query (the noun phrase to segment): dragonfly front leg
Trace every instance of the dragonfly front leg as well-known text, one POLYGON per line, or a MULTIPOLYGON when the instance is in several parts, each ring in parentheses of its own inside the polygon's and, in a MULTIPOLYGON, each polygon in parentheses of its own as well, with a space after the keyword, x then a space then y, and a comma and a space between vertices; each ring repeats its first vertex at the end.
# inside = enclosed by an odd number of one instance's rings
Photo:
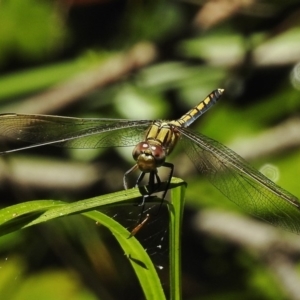
POLYGON ((136 163, 134 166, 127 171, 125 173, 123 177, 123 183, 124 189, 128 189, 128 181, 127 179, 129 174, 136 170, 138 167, 138 166, 136 163))
MULTIPOLYGON (((142 199, 141 203, 139 203, 139 206, 142 206, 144 211, 144 209, 145 203, 147 198, 151 196, 151 194, 155 192, 155 184, 157 184, 159 188, 161 181, 157 173, 157 170, 153 171, 151 171, 149 174, 148 190, 147 195, 144 195, 142 199)), ((136 186, 137 188, 144 177, 146 173, 145 172, 141 172, 136 182, 136 186)))
MULTIPOLYGON (((131 232, 129 237, 127 238, 130 238, 136 234, 144 225, 148 220, 150 218, 150 214, 147 214, 145 218, 144 216, 145 208, 145 204, 147 200, 155 190, 155 184, 156 182, 159 186, 161 183, 161 181, 157 173, 157 170, 153 171, 152 170, 149 174, 148 193, 148 194, 143 196, 142 201, 137 205, 142 207, 141 208, 141 209, 139 221, 136 226, 131 232)), ((136 186, 139 186, 140 183, 143 179, 146 173, 147 172, 141 172, 136 182, 136 186)))
MULTIPOLYGON (((150 196, 148 195, 144 195, 140 204, 138 205, 142 205, 142 207, 139 220, 136 227, 132 230, 128 238, 130 238, 136 234, 143 226, 148 220, 149 219, 149 215, 146 215, 146 218, 143 218, 144 214, 145 198, 146 197, 150 196)), ((123 177, 123 185, 125 189, 128 189, 128 181, 127 179, 129 174, 136 170, 138 167, 138 165, 136 163, 134 166, 127 171, 125 173, 123 177)), ((136 182, 136 186, 138 186, 140 182, 141 182, 145 175, 145 172, 141 172, 136 182)))
MULTIPOLYGON (((142 206, 141 212, 140 215, 140 219, 137 225, 131 232, 129 238, 136 235, 136 234, 148 221, 150 217, 150 214, 146 214, 144 218, 145 205, 147 198, 149 198, 151 194, 155 192, 155 185, 157 184, 158 185, 157 189, 161 185, 161 181, 159 176, 157 170, 149 172, 149 176, 148 191, 148 195, 144 195, 142 201, 139 205, 142 206)), ((174 169, 174 165, 170 163, 164 163, 164 165, 163 166, 170 169, 169 175, 167 180, 165 189, 163 194, 161 203, 158 210, 154 215, 158 214, 160 210, 164 200, 167 192, 169 188, 174 169)), ((145 175, 145 172, 141 172, 137 180, 136 185, 138 185, 145 175)))
POLYGON ((138 177, 136 181, 135 187, 138 187, 140 183, 143 179, 146 173, 145 172, 141 172, 138 177))
MULTIPOLYGON (((160 179, 157 173, 157 171, 151 171, 149 177, 149 189, 147 194, 143 196, 142 201, 137 205, 144 207, 146 199, 147 198, 155 191, 154 189, 155 181, 155 179, 157 183, 160 184, 160 179)), ((136 165, 135 165, 127 171, 125 173, 123 177, 123 184, 125 189, 128 189, 128 181, 127 179, 129 174, 136 170, 138 167, 137 163, 136 165)), ((143 179, 146 173, 147 172, 141 172, 139 176, 136 181, 135 187, 138 187, 140 183, 143 179)))

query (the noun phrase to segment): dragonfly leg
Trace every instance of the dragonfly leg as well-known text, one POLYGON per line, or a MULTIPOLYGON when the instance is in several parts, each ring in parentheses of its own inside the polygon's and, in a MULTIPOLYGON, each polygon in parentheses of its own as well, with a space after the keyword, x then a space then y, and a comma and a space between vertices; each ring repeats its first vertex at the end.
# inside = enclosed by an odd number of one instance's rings
MULTIPOLYGON (((145 208, 146 201, 150 198, 152 193, 155 192, 154 186, 155 184, 155 180, 159 185, 161 181, 158 176, 157 171, 156 169, 155 171, 151 171, 149 174, 148 192, 147 194, 143 196, 141 202, 137 205, 141 207, 140 217, 137 225, 132 231, 130 235, 130 237, 136 234, 140 229, 146 223, 150 216, 148 213, 145 218, 144 216, 145 208)), ((140 182, 144 177, 145 176, 145 172, 141 172, 141 173, 138 178, 136 184, 138 186, 140 182)))
MULTIPOLYGON (((130 238, 136 234, 144 225, 148 220, 150 218, 150 214, 144 215, 145 209, 145 204, 147 201, 156 190, 156 184, 159 187, 161 184, 161 180, 156 169, 153 171, 149 172, 148 193, 142 197, 142 201, 137 205, 142 207, 141 208, 140 217, 138 222, 134 229, 132 230, 128 238, 130 238)), ((158 214, 165 198, 170 185, 171 179, 173 174, 174 166, 173 164, 169 163, 164 163, 163 166, 167 168, 169 168, 170 171, 168 177, 165 189, 162 197, 162 201, 160 207, 157 212, 157 213, 154 214, 158 214)), ((128 188, 127 177, 130 173, 137 169, 137 165, 135 165, 124 174, 123 183, 126 190, 128 188)), ((146 173, 145 172, 141 172, 136 181, 136 186, 139 186, 140 183, 143 179, 146 173)))
MULTIPOLYGON (((168 191, 173 174, 174 169, 174 165, 170 163, 165 162, 163 166, 170 169, 170 170, 166 184, 166 186, 164 190, 164 194, 163 192, 161 203, 158 209, 155 214, 156 215, 158 215, 163 204, 163 202, 165 198, 168 191)), ((158 178, 159 182, 160 182, 159 176, 158 178)))
MULTIPOLYGON (((153 171, 152 170, 149 174, 148 190, 147 194, 143 196, 142 200, 139 204, 139 206, 145 207, 146 198, 148 198, 152 195, 151 194, 155 192, 155 184, 158 184, 158 187, 161 183, 161 181, 157 173, 157 170, 153 171)), ((144 177, 146 173, 142 171, 138 178, 136 184, 137 187, 141 181, 144 177)))
POLYGON ((136 163, 134 166, 127 171, 125 173, 123 177, 123 183, 124 189, 128 189, 128 182, 127 178, 129 174, 136 170, 138 167, 138 166, 136 163))
POLYGON ((148 182, 149 195, 153 193, 154 191, 155 193, 155 183, 157 183, 158 187, 160 186, 161 182, 161 181, 157 173, 157 170, 153 171, 152 170, 149 174, 149 184, 148 182))
MULTIPOLYGON (((146 214, 144 218, 145 204, 147 200, 151 195, 151 193, 155 192, 155 183, 158 184, 158 188, 160 186, 161 182, 160 178, 156 170, 149 173, 149 191, 148 195, 144 195, 142 199, 142 202, 138 205, 142 207, 138 224, 135 227, 131 232, 128 238, 132 238, 131 237, 136 235, 138 231, 142 230, 141 229, 149 219, 150 218, 150 214, 146 214)), ((158 209, 155 213, 152 213, 152 215, 158 215, 162 206, 164 200, 167 192, 169 188, 174 169, 174 165, 170 163, 166 163, 162 166, 164 166, 170 169, 170 170, 165 190, 164 191, 162 199, 158 209)), ((139 177, 137 181, 137 184, 142 180, 145 174, 146 173, 142 172, 139 177)))
POLYGON ((145 172, 141 172, 139 176, 136 181, 135 187, 138 187, 140 183, 143 179, 146 173, 145 172))
MULTIPOLYGON (((155 189, 155 185, 159 186, 156 188, 159 188, 161 184, 161 180, 158 174, 157 170, 149 172, 149 176, 148 189, 148 194, 143 196, 143 198, 140 204, 138 205, 143 207, 145 206, 146 198, 150 197, 150 195, 156 191, 155 189)), ((164 200, 168 191, 173 174, 174 169, 174 165, 170 163, 165 162, 163 166, 167 168, 170 170, 165 188, 162 196, 162 200, 164 200)), ((138 186, 140 182, 144 177, 145 176, 145 172, 141 172, 141 173, 138 178, 136 184, 136 186, 138 186)))
POLYGON ((174 165, 170 163, 166 162, 163 165, 164 167, 169 168, 170 171, 169 174, 165 190, 164 191, 162 198, 164 200, 170 185, 171 180, 173 175, 174 167, 174 165))

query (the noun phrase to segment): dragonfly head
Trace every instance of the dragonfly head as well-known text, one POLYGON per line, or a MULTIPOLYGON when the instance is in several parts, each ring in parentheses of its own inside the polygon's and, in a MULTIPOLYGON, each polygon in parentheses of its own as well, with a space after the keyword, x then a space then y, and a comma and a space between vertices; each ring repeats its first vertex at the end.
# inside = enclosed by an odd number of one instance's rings
POLYGON ((135 160, 139 168, 142 172, 150 172, 156 170, 156 169, 164 164, 166 156, 166 154, 164 150, 160 144, 148 142, 145 141, 140 143, 136 145, 133 151, 133 157, 135 160))

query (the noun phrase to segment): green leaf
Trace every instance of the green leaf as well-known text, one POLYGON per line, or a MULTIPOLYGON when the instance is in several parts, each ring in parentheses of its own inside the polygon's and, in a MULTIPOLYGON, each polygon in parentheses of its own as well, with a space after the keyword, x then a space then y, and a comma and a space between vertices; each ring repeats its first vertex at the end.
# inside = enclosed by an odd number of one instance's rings
POLYGON ((164 292, 154 265, 153 264, 148 254, 139 242, 134 236, 129 239, 130 232, 113 219, 100 212, 96 211, 84 213, 84 215, 100 223, 108 228, 113 234, 121 246, 124 251, 124 255, 127 257, 133 268, 138 278, 145 295, 146 299, 165 299, 164 292))
POLYGON ((171 300, 177 300, 181 299, 181 240, 181 236, 182 220, 184 207, 185 193, 185 189, 186 185, 185 183, 173 189, 172 190, 171 198, 172 202, 170 206, 170 252, 170 282, 171 300))
MULTIPOLYGON (((71 203, 65 203, 61 201, 51 200, 43 200, 31 201, 11 206, 0 210, 0 235, 21 229, 57 218, 80 213, 100 223, 108 228, 113 234, 121 246, 135 271, 145 295, 146 299, 165 299, 165 297, 156 269, 146 251, 134 236, 130 236, 130 232, 112 218, 98 211, 91 211, 97 208, 115 205, 134 204, 148 191, 143 188, 139 189, 135 188, 71 203)), ((165 202, 169 206, 170 216, 170 240, 171 256, 170 261, 171 295, 172 299, 180 299, 181 295, 180 264, 180 235, 182 214, 184 202, 184 183, 181 179, 173 178, 171 182, 170 189, 174 189, 172 192, 173 203, 165 202)), ((157 191, 164 191, 166 185, 161 185, 157 191)), ((150 202, 161 203, 161 199, 156 198, 150 202)))

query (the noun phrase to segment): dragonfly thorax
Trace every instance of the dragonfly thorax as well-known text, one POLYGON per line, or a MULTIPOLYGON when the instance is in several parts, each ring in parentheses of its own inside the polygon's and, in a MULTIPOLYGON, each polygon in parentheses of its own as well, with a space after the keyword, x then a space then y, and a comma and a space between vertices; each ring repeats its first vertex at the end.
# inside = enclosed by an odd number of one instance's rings
POLYGON ((140 171, 144 172, 148 172, 155 171, 156 169, 164 164, 166 156, 166 154, 162 146, 154 141, 145 141, 136 145, 133 151, 132 155, 135 160, 140 171))

